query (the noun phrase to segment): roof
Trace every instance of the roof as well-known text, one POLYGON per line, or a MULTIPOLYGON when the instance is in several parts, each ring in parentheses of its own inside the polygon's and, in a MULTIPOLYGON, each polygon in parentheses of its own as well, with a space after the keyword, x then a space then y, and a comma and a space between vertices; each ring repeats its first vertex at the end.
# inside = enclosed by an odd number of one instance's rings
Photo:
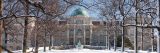
POLYGON ((85 9, 81 8, 77 8, 79 9, 75 9, 72 13, 71 16, 85 16, 89 17, 88 13, 85 9))

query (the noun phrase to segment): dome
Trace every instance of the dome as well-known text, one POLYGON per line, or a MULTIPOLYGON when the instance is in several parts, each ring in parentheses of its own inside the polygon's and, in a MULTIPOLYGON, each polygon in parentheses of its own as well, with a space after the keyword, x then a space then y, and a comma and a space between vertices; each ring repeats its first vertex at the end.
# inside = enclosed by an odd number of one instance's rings
POLYGON ((80 15, 81 16, 85 16, 89 17, 89 16, 86 10, 81 8, 77 8, 79 9, 75 9, 71 15, 72 16, 76 16, 80 15))

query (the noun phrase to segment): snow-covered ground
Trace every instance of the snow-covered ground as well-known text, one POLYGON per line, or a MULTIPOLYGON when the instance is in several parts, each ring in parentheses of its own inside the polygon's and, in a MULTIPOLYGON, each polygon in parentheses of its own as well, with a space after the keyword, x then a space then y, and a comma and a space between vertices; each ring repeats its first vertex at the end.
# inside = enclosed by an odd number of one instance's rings
MULTIPOLYGON (((114 51, 113 49, 111 50, 97 50, 87 49, 83 49, 77 50, 79 49, 75 49, 61 50, 55 50, 51 49, 53 50, 48 50, 48 47, 46 50, 48 51, 44 52, 43 51, 43 47, 40 47, 39 49, 39 53, 121 53, 121 51, 114 51)), ((140 49, 138 53, 156 53, 158 52, 154 52, 142 51, 140 49)), ((130 53, 134 51, 135 50, 126 50, 126 51, 122 53, 130 53)), ((22 50, 18 50, 16 51, 12 51, 15 53, 22 53, 22 50)), ((29 51, 33 50, 32 49, 31 47, 28 51, 27 49, 28 52, 33 53, 29 51)), ((8 52, 4 52, 2 53, 6 53, 8 52)))
MULTIPOLYGON (((40 48, 39 51, 39 53, 122 53, 119 51, 114 52, 113 50, 98 50, 84 49, 75 49, 61 50, 48 50, 48 48, 46 52, 43 52, 43 48, 40 48)), ((14 51, 14 53, 21 53, 23 51, 20 50, 18 51, 14 51)), ((28 52, 30 51, 32 50, 28 50, 28 52)), ((123 53, 128 53, 126 52, 125 52, 123 53)), ((32 53, 31 51, 30 53, 32 53)))

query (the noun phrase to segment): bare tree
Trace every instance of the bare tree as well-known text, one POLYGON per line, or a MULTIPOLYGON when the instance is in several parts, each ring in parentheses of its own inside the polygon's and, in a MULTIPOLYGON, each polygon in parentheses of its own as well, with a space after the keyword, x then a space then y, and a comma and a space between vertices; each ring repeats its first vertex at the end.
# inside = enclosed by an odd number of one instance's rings
MULTIPOLYGON (((101 6, 98 8, 101 11, 101 14, 104 18, 102 18, 106 20, 106 22, 109 22, 110 19, 112 24, 111 26, 113 26, 112 30, 111 31, 116 31, 116 27, 114 26, 116 22, 115 20, 117 20, 117 17, 116 17, 118 15, 116 13, 117 12, 117 7, 119 6, 117 5, 118 4, 117 1, 114 0, 108 0, 106 1, 106 0, 100 0, 99 2, 100 2, 101 4, 99 4, 101 6), (114 20, 114 21, 113 20, 114 20)), ((113 33, 114 36, 114 48, 116 50, 116 35, 117 35, 117 32, 113 33)), ((107 24, 106 26, 110 26, 110 25, 107 24)), ((109 35, 107 31, 107 35, 109 35)), ((111 27, 108 27, 111 28, 111 27)), ((108 47, 110 47, 108 46, 108 47)), ((108 41, 109 42, 109 41, 108 41)))
MULTIPOLYGON (((0 38, 0 45, 2 45, 2 29, 3 31, 2 24, 3 26, 2 21, 0 21, 0 27, 1 25, 0 30, 0 35, 1 33, 0 38)), ((0 0, 0 10, 1 8, 0 13, 0 17, 2 17, 2 0, 0 0)), ((2 52, 2 48, 0 48, 0 53, 2 52)))

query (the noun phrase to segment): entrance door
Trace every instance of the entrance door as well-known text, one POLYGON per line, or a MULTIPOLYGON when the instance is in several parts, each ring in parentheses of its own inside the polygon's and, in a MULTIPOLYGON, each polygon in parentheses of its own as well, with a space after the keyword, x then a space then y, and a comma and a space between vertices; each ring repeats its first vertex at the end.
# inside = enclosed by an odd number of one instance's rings
POLYGON ((69 38, 69 45, 73 45, 74 43, 73 42, 73 38, 69 38))

